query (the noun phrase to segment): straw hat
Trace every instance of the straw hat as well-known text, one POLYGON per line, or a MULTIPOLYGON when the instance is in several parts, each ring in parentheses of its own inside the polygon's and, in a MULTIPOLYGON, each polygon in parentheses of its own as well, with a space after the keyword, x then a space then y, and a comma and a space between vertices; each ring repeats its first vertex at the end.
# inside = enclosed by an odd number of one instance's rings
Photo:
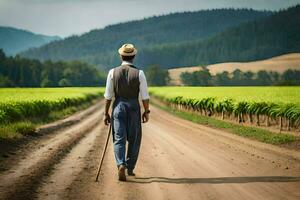
POLYGON ((125 56, 133 56, 137 54, 137 50, 134 46, 133 44, 126 44, 122 45, 121 49, 120 47, 118 51, 120 55, 125 56))

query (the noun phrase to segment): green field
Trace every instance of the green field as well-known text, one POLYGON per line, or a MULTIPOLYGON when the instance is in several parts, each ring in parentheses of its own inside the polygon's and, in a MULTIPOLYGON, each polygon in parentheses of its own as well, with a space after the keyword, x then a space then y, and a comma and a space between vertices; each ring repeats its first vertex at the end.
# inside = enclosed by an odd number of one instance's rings
POLYGON ((27 102, 44 100, 49 101, 60 101, 61 99, 68 98, 83 98, 87 95, 94 94, 98 94, 103 92, 105 88, 92 88, 86 87, 88 88, 0 88, 0 104, 7 103, 7 102, 11 103, 12 102, 27 102))
POLYGON ((0 90, 0 138, 13 138, 16 136, 32 132, 35 126, 44 122, 47 122, 58 119, 74 112, 80 109, 82 105, 90 103, 94 100, 103 96, 104 88, 25 88, 4 88, 0 90))
POLYGON ((0 124, 10 122, 21 120, 30 117, 34 117, 44 115, 46 115, 52 111, 66 108, 70 106, 80 105, 82 103, 90 101, 95 98, 101 96, 103 93, 103 88, 43 88, 37 89, 35 88, 23 89, 0 89, 0 124))
POLYGON ((215 97, 220 100, 231 98, 237 101, 246 101, 265 102, 267 101, 275 103, 291 103, 300 104, 300 87, 293 87, 154 87, 150 88, 150 92, 154 95, 163 97, 170 98, 178 96, 182 96, 185 98, 192 98, 201 99, 211 97, 215 97))
POLYGON ((154 96, 166 102, 171 106, 181 109, 185 109, 192 110, 206 116, 222 116, 222 119, 229 118, 235 118, 241 123, 249 122, 250 123, 256 123, 257 126, 260 126, 262 122, 267 126, 274 125, 279 127, 280 131, 284 128, 288 131, 298 129, 300 124, 300 87, 154 87, 150 89, 150 93, 154 96))
POLYGON ((149 89, 152 96, 166 102, 166 105, 157 105, 166 110, 191 121, 216 128, 224 129, 235 134, 268 143, 275 144, 289 144, 300 139, 292 135, 275 132, 259 128, 262 126, 267 127, 272 126, 280 130, 291 131, 295 131, 299 130, 300 118, 300 87, 154 87, 149 89), (253 127, 243 126, 243 123, 253 124, 253 127), (232 120, 240 122, 240 124, 231 123, 232 120), (192 112, 186 112, 187 110, 192 112))

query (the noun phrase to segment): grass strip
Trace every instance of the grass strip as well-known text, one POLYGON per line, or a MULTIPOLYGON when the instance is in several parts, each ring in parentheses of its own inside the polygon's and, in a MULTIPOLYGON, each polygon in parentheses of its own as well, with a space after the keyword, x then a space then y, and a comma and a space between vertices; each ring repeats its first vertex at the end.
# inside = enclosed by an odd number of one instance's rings
POLYGON ((249 138, 260 141, 266 143, 277 145, 288 144, 296 141, 300 138, 292 135, 271 132, 270 131, 254 127, 249 127, 228 122, 209 117, 186 112, 175 109, 170 107, 166 105, 161 105, 154 102, 155 103, 152 102, 153 105, 160 108, 161 109, 166 111, 179 117, 193 122, 211 127, 221 129, 237 135, 249 138))
POLYGON ((97 101, 98 100, 94 100, 94 101, 87 102, 80 104, 82 105, 75 106, 71 106, 58 111, 52 111, 46 116, 42 116, 38 118, 37 117, 31 118, 26 119, 26 120, 8 123, 2 124, 0 124, 0 141, 2 140, 6 140, 11 141, 19 139, 25 136, 25 137, 29 135, 35 135, 36 133, 36 129, 37 127, 57 120, 62 119, 76 112, 84 109, 87 108, 97 101))

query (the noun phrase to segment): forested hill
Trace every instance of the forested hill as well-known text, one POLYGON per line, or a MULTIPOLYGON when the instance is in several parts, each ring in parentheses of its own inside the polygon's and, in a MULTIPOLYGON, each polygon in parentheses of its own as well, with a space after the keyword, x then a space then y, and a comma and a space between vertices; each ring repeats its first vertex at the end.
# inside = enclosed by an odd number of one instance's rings
MULTIPOLYGON (((44 60, 50 59, 55 60, 69 60, 78 59, 92 63, 105 68, 110 67, 119 63, 117 50, 122 43, 130 42, 135 44, 142 54, 145 48, 150 49, 156 46, 163 50, 163 46, 171 44, 175 44, 185 42, 190 42, 208 39, 214 35, 223 31, 228 28, 236 26, 244 22, 252 21, 256 19, 260 19, 272 14, 271 12, 250 10, 246 9, 216 9, 212 10, 193 12, 176 13, 168 15, 152 17, 146 19, 108 26, 104 29, 94 30, 80 36, 73 36, 66 39, 48 44, 39 48, 32 49, 21 54, 22 56, 44 60)), ((151 60, 145 59, 142 63, 146 65, 151 64, 151 60)), ((160 60, 160 52, 156 52, 152 55, 157 55, 156 59, 160 60)), ((178 58, 181 54, 173 54, 168 57, 178 58)), ((171 59, 168 66, 172 66, 172 58, 171 59)))
POLYGON ((248 61, 259 60, 293 52, 300 52, 300 5, 281 11, 263 19, 256 20, 252 22, 245 23, 235 28, 231 28, 208 39, 203 41, 184 43, 174 45, 158 46, 155 48, 149 48, 140 53, 140 65, 146 65, 150 63, 156 63, 166 67, 174 67, 200 65, 223 62, 236 61, 248 61))
POLYGON ((35 34, 31 32, 19 29, 8 27, 6 27, 0 26, 0 49, 4 50, 6 54, 11 55, 13 55, 33 47, 39 47, 45 44, 55 40, 59 40, 61 38, 57 36, 48 36, 37 34, 35 34))

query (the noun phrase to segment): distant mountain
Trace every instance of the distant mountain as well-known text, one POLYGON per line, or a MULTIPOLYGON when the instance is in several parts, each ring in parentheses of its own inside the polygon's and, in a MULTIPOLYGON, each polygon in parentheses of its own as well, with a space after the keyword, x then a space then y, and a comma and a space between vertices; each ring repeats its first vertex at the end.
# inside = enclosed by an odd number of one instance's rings
MULTIPOLYGON (((108 26, 104 29, 94 30, 80 36, 74 36, 58 41, 50 43, 39 48, 34 48, 22 53, 21 55, 30 58, 35 58, 43 60, 51 59, 54 60, 70 60, 79 59, 91 63, 96 64, 100 67, 107 68, 119 64, 119 59, 117 54, 117 50, 122 43, 130 42, 135 44, 142 55, 150 49, 156 47, 161 48, 172 43, 175 47, 178 43, 200 41, 207 39, 231 27, 235 27, 242 23, 263 18, 272 14, 272 12, 262 11, 257 11, 249 9, 215 9, 203 11, 178 13, 153 17, 142 20, 134 21, 108 26)), ((152 64, 151 60, 145 59, 139 56, 138 63, 145 65, 152 64)), ((167 56, 170 58, 170 65, 176 66, 172 61, 172 57, 176 58, 181 57, 179 53, 167 56)), ((155 61, 160 59, 160 52, 153 52, 153 56, 157 55, 155 61)))
POLYGON ((204 40, 160 46, 153 48, 149 48, 140 53, 140 65, 145 66, 151 63, 156 63, 168 68, 174 67, 204 65, 224 62, 251 61, 260 60, 288 53, 293 53, 300 52, 300 5, 275 13, 270 16, 250 22, 244 23, 237 27, 231 28, 208 39, 204 40))
POLYGON ((24 30, 14 28, 10 27, 4 27, 0 26, 0 49, 3 49, 6 54, 10 55, 14 55, 22 51, 35 47, 39 47, 45 44, 55 40, 60 40, 61 38, 57 36, 48 36, 37 34, 24 30))

